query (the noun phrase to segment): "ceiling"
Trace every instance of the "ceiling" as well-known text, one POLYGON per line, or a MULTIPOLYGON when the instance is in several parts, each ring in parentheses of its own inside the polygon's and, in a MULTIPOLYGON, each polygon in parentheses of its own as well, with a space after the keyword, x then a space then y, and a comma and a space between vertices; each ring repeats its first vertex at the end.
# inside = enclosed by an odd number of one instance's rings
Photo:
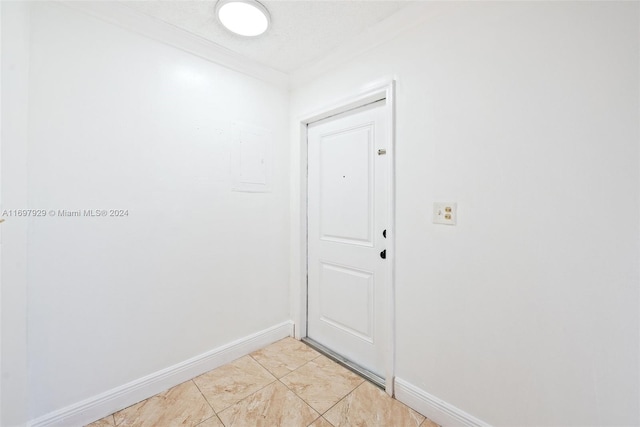
POLYGON ((335 1, 313 0, 283 1, 274 0, 260 1, 271 13, 271 27, 263 36, 248 38, 230 33, 217 22, 214 13, 216 0, 175 0, 169 1, 148 0, 144 1, 125 1, 121 3, 137 11, 182 29, 257 62, 284 73, 289 73, 313 63, 351 39, 397 12, 410 2, 404 1, 353 1, 349 0, 335 1))

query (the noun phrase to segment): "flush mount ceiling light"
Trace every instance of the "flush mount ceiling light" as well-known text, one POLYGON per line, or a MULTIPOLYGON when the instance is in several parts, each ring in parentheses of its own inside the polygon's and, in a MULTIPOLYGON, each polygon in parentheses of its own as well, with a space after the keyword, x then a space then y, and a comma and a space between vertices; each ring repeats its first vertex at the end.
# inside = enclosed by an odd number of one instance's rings
POLYGON ((270 16, 266 8, 256 0, 218 0, 215 11, 217 19, 224 27, 236 34, 249 37, 261 35, 267 30, 270 24, 270 16))

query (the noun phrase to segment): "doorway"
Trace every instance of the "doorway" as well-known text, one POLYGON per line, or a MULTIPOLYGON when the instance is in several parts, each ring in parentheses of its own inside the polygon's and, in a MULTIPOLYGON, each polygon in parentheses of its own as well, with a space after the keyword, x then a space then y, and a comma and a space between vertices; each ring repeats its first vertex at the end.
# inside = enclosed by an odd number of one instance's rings
POLYGON ((306 268, 304 328, 301 338, 382 386, 389 394, 393 394, 393 302, 393 266, 394 179, 393 151, 394 133, 393 82, 377 90, 316 116, 305 123, 306 159, 306 268))

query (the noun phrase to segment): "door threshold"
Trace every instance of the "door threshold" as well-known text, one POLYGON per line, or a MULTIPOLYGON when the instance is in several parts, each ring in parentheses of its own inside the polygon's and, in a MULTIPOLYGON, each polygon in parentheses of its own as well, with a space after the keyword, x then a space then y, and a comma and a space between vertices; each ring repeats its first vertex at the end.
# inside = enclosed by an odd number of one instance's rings
POLYGON ((308 337, 300 339, 306 344, 315 350, 362 377, 383 390, 385 390, 385 380, 381 377, 349 360, 319 343, 308 337))

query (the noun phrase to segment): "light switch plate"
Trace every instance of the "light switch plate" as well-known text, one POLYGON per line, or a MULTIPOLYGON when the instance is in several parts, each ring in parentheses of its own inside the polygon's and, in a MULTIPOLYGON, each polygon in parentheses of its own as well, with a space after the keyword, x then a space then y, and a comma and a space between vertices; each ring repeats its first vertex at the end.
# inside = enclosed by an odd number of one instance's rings
POLYGON ((433 223, 436 224, 452 225, 456 225, 457 219, 457 203, 451 202, 434 202, 433 207, 433 223))

